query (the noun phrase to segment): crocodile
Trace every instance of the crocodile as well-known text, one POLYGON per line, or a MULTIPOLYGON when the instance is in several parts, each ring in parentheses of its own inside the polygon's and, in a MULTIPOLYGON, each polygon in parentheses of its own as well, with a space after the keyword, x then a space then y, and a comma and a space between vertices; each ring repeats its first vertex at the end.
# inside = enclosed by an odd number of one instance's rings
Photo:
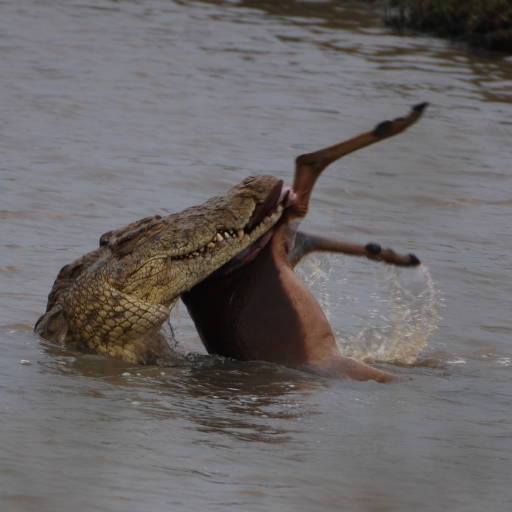
POLYGON ((139 364, 155 364, 172 355, 166 341, 159 333, 177 299, 186 291, 252 245, 278 221, 287 205, 290 190, 277 178, 267 175, 246 178, 222 197, 214 197, 205 203, 165 217, 156 215, 132 223, 122 228, 103 234, 100 238, 98 248, 61 269, 49 294, 46 311, 37 321, 34 329, 41 337, 60 344, 75 343, 80 348, 139 364))

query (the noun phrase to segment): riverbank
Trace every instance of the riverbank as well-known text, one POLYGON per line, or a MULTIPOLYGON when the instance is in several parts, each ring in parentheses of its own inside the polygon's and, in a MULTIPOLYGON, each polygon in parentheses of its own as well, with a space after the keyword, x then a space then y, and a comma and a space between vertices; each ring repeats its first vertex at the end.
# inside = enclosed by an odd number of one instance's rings
POLYGON ((433 33, 440 36, 467 42, 470 46, 495 51, 512 52, 512 0, 390 0, 384 15, 384 22, 389 25, 400 29, 407 28, 433 33))

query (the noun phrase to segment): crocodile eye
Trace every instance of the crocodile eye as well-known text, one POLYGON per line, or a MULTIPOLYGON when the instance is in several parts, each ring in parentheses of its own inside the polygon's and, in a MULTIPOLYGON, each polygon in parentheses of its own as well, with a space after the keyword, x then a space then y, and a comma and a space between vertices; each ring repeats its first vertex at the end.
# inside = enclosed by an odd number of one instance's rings
POLYGON ((99 242, 99 246, 102 247, 108 244, 113 233, 113 231, 111 231, 104 233, 100 238, 99 242))

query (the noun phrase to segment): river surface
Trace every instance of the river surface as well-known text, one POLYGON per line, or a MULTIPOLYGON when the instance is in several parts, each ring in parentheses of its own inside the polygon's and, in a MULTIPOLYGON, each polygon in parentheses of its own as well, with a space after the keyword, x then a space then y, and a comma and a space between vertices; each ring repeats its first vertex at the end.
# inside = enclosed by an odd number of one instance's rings
POLYGON ((136 0, 4 0, 0 2, 0 508, 6 511, 346 511, 509 511, 512 500, 512 316, 510 296, 512 269, 512 58, 470 51, 439 39, 394 33, 382 25, 375 7, 340 2, 136 0), (404 114, 420 100, 431 103, 423 119, 404 134, 356 153, 329 167, 318 183, 303 230, 360 243, 378 242, 399 252, 413 252, 424 262, 420 268, 399 270, 374 262, 339 256, 311 256, 299 269, 325 309, 344 351, 402 376, 402 382, 386 385, 328 380, 269 364, 236 362, 206 356, 183 305, 171 315, 178 353, 187 356, 168 368, 144 367, 55 347, 32 333, 59 268, 95 248, 102 233, 150 215, 176 212, 221 194, 250 174, 271 173, 292 184, 294 156, 330 145, 372 128, 377 122, 404 114))

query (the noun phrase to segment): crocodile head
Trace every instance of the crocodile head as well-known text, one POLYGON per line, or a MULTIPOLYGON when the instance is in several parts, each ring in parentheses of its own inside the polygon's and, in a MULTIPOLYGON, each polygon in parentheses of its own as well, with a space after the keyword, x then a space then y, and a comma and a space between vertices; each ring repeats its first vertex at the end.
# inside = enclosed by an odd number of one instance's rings
POLYGON ((230 190, 225 196, 213 198, 202 205, 193 207, 164 218, 154 217, 140 221, 127 232, 120 234, 116 232, 107 233, 101 237, 100 244, 110 248, 111 258, 100 268, 100 273, 110 285, 123 292, 144 301, 165 305, 172 305, 178 297, 230 260, 247 249, 271 228, 281 216, 288 199, 285 192, 289 189, 279 179, 269 176, 249 177, 230 190))
POLYGON ((165 355, 164 343, 154 341, 161 326, 167 319, 172 307, 181 294, 190 289, 239 254, 246 254, 248 249, 276 224, 286 207, 293 203, 293 192, 275 177, 269 176, 249 177, 230 190, 225 196, 212 198, 205 203, 165 217, 156 216, 140 220, 125 227, 105 234, 100 239, 100 247, 61 270, 50 293, 46 313, 37 321, 36 330, 42 337, 55 341, 76 341, 79 346, 137 363, 148 363, 165 355))

